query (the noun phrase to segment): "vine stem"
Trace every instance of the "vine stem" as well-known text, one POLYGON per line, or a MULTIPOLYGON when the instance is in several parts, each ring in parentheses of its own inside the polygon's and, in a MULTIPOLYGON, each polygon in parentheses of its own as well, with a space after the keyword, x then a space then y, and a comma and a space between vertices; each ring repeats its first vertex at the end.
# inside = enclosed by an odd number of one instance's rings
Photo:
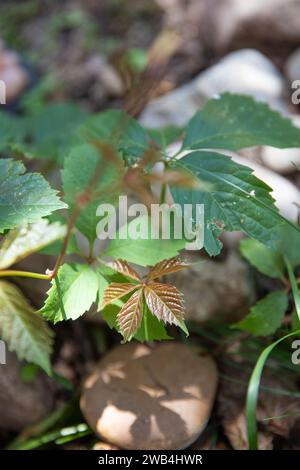
POLYGON ((55 264, 54 269, 50 272, 49 277, 51 280, 55 278, 60 267, 64 260, 71 234, 76 222, 78 216, 80 212, 78 207, 76 207, 71 214, 71 215, 68 222, 67 228, 67 232, 65 238, 64 237, 62 248, 60 253, 55 264))
MULTIPOLYGON (((167 184, 164 180, 164 182, 162 182, 162 186, 161 188, 159 202, 160 204, 164 204, 166 199, 167 188, 167 184)), ((165 161, 164 166, 164 172, 165 174, 167 168, 167 164, 165 161)))
POLYGON ((167 184, 164 182, 162 185, 160 197, 160 204, 163 204, 164 203, 166 198, 167 184))
POLYGON ((45 280, 51 280, 51 276, 46 274, 41 274, 33 272, 22 271, 14 270, 3 270, 1 271, 0 272, 0 277, 22 277, 38 279, 45 280))
POLYGON ((95 190, 98 182, 100 178, 101 174, 105 169, 107 165, 107 160, 113 161, 114 157, 113 152, 110 152, 108 147, 104 145, 99 142, 91 142, 99 151, 103 153, 104 161, 100 158, 97 164, 93 175, 88 185, 77 197, 76 201, 76 205, 72 212, 68 221, 67 228, 67 232, 65 237, 63 243, 60 253, 57 259, 53 270, 49 272, 50 279, 52 280, 57 278, 57 274, 60 267, 63 263, 66 255, 68 245, 71 235, 76 223, 77 219, 81 213, 92 199, 92 196, 95 196, 95 190), (109 158, 106 160, 107 152, 109 158))

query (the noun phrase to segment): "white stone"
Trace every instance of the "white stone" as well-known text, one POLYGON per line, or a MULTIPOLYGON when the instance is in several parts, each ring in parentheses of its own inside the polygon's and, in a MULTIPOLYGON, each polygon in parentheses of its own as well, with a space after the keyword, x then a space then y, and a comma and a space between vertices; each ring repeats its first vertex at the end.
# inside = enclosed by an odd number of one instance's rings
POLYGON ((141 116, 140 121, 145 126, 153 128, 170 125, 185 126, 191 117, 204 105, 207 100, 217 94, 227 91, 234 93, 247 94, 267 102, 273 107, 286 113, 285 106, 281 100, 284 90, 285 83, 280 73, 270 60, 258 51, 251 49, 243 49, 229 54, 219 62, 198 75, 193 81, 151 102, 145 109, 141 116))
POLYGON ((28 84, 28 75, 26 71, 19 62, 19 58, 15 53, 1 49, 1 44, 0 46, 0 80, 5 83, 5 101, 8 103, 13 101, 17 99, 24 90, 28 84))
POLYGON ((185 126, 197 111, 202 107, 206 100, 197 96, 194 86, 194 81, 178 88, 155 100, 147 105, 140 118, 141 125, 151 128, 158 128, 170 125, 181 127, 185 126))
POLYGON ((287 77, 291 83, 296 80, 300 80, 300 48, 299 48, 291 54, 291 55, 288 59, 285 65, 285 70, 287 77))
POLYGON ((234 93, 247 94, 255 97, 256 99, 266 101, 275 106, 283 95, 285 83, 279 71, 268 58, 259 52, 253 49, 242 49, 229 54, 216 64, 200 74, 195 80, 194 84, 197 94, 210 98, 215 94, 219 94, 226 91, 234 93))

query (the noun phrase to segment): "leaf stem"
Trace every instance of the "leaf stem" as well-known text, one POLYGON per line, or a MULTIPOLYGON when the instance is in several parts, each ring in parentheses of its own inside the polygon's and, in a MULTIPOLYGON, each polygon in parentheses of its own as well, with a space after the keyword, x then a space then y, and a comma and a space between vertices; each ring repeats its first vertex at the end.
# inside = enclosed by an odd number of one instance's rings
POLYGON ((51 276, 46 274, 42 274, 33 272, 22 271, 14 270, 3 270, 1 271, 0 272, 0 277, 22 277, 38 279, 45 280, 51 280, 51 276))
POLYGON ((80 212, 78 207, 75 207, 75 208, 72 212, 67 225, 67 232, 62 245, 61 251, 57 259, 53 270, 51 271, 50 278, 51 279, 55 278, 60 267, 64 260, 66 253, 71 234, 76 222, 78 216, 80 212))
MULTIPOLYGON (((166 200, 167 188, 167 183, 165 181, 161 183, 163 184, 162 185, 160 195, 160 204, 164 204, 166 200)), ((168 170, 168 163, 166 162, 164 162, 164 173, 165 175, 167 168, 168 170)))
POLYGON ((164 182, 162 185, 160 196, 160 204, 164 204, 166 198, 167 184, 164 182))

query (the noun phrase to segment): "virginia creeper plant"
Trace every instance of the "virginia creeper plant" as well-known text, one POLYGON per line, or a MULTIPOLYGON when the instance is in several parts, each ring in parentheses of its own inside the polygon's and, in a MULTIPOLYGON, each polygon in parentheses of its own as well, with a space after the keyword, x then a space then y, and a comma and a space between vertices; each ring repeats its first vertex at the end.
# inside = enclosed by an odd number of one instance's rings
MULTIPOLYGON (((300 147, 300 131, 289 121, 263 103, 259 103, 248 97, 226 93, 212 100, 191 119, 185 129, 169 128, 154 130, 145 129, 133 118, 118 110, 91 115, 72 104, 65 103, 48 105, 25 117, 0 114, 0 150, 3 156, 0 161, 0 232, 3 236, 0 252, 0 335, 19 357, 35 363, 51 374, 50 359, 53 340, 53 334, 46 321, 53 323, 78 319, 94 305, 99 314, 128 341, 135 338, 141 341, 169 339, 167 325, 172 323, 188 333, 184 320, 184 303, 181 293, 168 281, 162 282, 161 277, 188 266, 184 260, 185 239, 132 239, 124 237, 114 239, 99 253, 96 248, 97 207, 102 203, 117 204, 120 194, 132 194, 147 206, 156 200, 151 189, 153 183, 161 183, 160 202, 164 202, 168 190, 176 204, 204 204, 204 249, 209 256, 218 256, 222 249, 220 235, 225 231, 241 231, 249 237, 242 245, 242 253, 257 269, 282 281, 282 288, 260 301, 236 327, 257 335, 272 335, 281 324, 288 305, 286 259, 292 272, 299 263, 299 255, 289 255, 282 246, 283 229, 296 240, 300 230, 280 215, 271 195, 271 188, 254 176, 252 170, 235 162, 223 152, 266 144, 279 148, 300 147), (45 304, 36 312, 12 281, 16 277, 29 277, 51 283, 45 304), (19 271, 12 266, 34 252, 55 255, 56 263, 50 258, 47 273, 19 271), (181 140, 184 156, 169 154, 169 144, 181 140), (37 158, 40 162, 41 174, 26 172, 24 164, 29 165, 37 158), (88 252, 84 252, 77 243, 79 234, 88 243, 88 252), (164 170, 160 175, 151 170, 157 162, 163 162, 164 170), (57 167, 60 171, 60 180, 55 176, 57 167), (52 181, 53 190, 47 180, 52 181)), ((120 231, 127 231, 128 227, 121 227, 120 231)))

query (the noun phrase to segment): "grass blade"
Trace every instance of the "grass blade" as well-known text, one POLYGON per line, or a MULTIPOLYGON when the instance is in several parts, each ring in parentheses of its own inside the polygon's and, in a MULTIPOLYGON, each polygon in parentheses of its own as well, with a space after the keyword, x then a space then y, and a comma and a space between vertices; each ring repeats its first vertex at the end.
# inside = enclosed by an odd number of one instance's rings
POLYGON ((299 320, 300 322, 300 294, 296 279, 291 265, 290 262, 286 256, 285 258, 285 262, 287 269, 291 286, 296 310, 299 320))
POLYGON ((286 339, 292 336, 300 335, 300 330, 297 330, 288 334, 274 342, 262 351, 259 357, 251 375, 249 383, 247 392, 246 407, 246 415, 247 427, 249 450, 258 450, 257 429, 256 413, 258 398, 258 396, 261 378, 264 366, 269 356, 275 347, 286 339))

